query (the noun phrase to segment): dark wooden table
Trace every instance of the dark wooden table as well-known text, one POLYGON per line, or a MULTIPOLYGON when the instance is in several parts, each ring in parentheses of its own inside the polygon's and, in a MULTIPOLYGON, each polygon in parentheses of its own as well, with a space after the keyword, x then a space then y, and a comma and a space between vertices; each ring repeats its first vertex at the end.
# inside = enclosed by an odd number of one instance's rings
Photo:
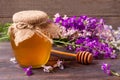
POLYGON ((29 77, 25 75, 21 67, 20 68, 18 64, 13 64, 13 63, 9 61, 12 56, 13 58, 13 53, 11 47, 10 42, 4 42, 0 43, 0 80, 120 80, 120 77, 113 76, 109 76, 105 74, 104 73, 101 69, 101 64, 104 62, 111 64, 111 68, 115 70, 120 73, 120 58, 113 60, 109 59, 99 60, 94 60, 92 64, 88 65, 85 65, 79 64, 73 61, 67 63, 67 60, 66 63, 65 68, 66 69, 62 70, 57 69, 51 73, 46 73, 42 71, 44 70, 40 69, 34 69, 33 72, 35 74, 29 77))

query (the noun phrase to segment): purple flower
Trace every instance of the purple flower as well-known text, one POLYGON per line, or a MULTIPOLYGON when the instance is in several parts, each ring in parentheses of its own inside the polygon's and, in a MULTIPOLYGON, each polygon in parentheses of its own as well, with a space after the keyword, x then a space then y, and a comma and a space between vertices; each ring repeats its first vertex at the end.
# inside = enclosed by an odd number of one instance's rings
POLYGON ((32 70, 32 66, 31 66, 27 68, 23 68, 23 70, 24 70, 26 75, 29 76, 31 76, 33 74, 32 70))
POLYGON ((101 68, 104 72, 105 73, 109 75, 111 75, 112 74, 110 69, 110 65, 106 63, 103 63, 101 67, 101 68))
POLYGON ((70 24, 68 24, 68 19, 62 21, 62 26, 63 26, 67 29, 71 28, 70 27, 70 24))
POLYGON ((56 23, 61 23, 59 22, 63 19, 62 18, 59 13, 57 13, 53 16, 55 16, 54 21, 56 23))
POLYGON ((76 53, 80 51, 86 51, 87 49, 86 48, 81 46, 82 47, 76 48, 75 53, 76 51, 76 53))
POLYGON ((72 45, 68 45, 67 48, 68 50, 73 51, 74 49, 72 45))
POLYGON ((111 70, 110 67, 110 65, 106 63, 103 63, 101 66, 101 70, 105 71, 104 72, 105 74, 106 72, 106 74, 111 76, 112 75, 120 77, 120 74, 116 72, 111 70))
POLYGON ((112 59, 116 59, 117 58, 117 54, 113 53, 115 54, 111 54, 110 57, 112 59))
POLYGON ((59 23, 62 19, 61 17, 57 17, 55 21, 55 23, 59 23))
POLYGON ((85 38, 81 37, 79 38, 74 42, 77 44, 81 44, 82 42, 82 45, 85 40, 85 38))
POLYGON ((103 63, 101 67, 101 69, 105 72, 107 71, 105 70, 110 70, 110 65, 106 63, 103 63))
POLYGON ((88 17, 85 15, 82 16, 81 15, 79 19, 82 19, 83 21, 87 19, 88 17))
POLYGON ((104 57, 106 58, 110 58, 111 54, 113 54, 113 49, 111 47, 107 46, 105 46, 104 49, 105 53, 106 53, 104 57))
POLYGON ((96 50, 94 50, 93 53, 94 58, 97 59, 98 59, 100 53, 96 50))
POLYGON ((81 22, 80 21, 77 25, 76 23, 75 29, 81 30, 80 31, 85 29, 85 25, 81 22))
POLYGON ((111 75, 112 75, 111 70, 106 70, 106 74, 111 75))

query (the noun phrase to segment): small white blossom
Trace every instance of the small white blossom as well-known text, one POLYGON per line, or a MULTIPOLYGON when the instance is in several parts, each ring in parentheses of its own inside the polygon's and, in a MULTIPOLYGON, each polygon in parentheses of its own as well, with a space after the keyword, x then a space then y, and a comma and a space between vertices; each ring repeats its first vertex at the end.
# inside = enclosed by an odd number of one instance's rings
POLYGON ((43 66, 43 70, 44 72, 48 72, 48 73, 52 71, 53 69, 53 67, 51 66, 47 66, 43 65, 42 68, 43 66))
POLYGON ((64 15, 63 19, 65 20, 68 19, 67 15, 64 15))
POLYGON ((56 64, 53 65, 54 68, 59 67, 59 69, 64 69, 63 62, 63 61, 58 60, 56 64))
POLYGON ((10 61, 14 63, 15 65, 17 62, 14 56, 13 58, 12 58, 10 58, 10 61))
POLYGON ((60 15, 61 14, 57 13, 53 16, 56 17, 60 17, 60 15))

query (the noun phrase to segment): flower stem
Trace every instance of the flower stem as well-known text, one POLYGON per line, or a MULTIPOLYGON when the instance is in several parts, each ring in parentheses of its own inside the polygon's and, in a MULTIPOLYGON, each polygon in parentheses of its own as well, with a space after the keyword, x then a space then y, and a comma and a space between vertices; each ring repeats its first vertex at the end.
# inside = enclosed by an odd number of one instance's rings
POLYGON ((54 43, 57 43, 65 45, 65 46, 70 45, 78 47, 81 46, 74 43, 68 42, 57 40, 53 40, 54 43))
POLYGON ((120 74, 111 70, 111 73, 115 76, 116 76, 120 77, 120 74))
POLYGON ((53 40, 54 43, 58 43, 66 45, 70 45, 71 43, 58 40, 53 40))

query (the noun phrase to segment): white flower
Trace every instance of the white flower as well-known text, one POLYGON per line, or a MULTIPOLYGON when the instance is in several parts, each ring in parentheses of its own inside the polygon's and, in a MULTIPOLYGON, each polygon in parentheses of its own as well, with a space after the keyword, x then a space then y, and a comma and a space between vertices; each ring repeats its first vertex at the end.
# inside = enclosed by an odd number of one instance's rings
POLYGON ((53 65, 54 68, 58 67, 60 67, 58 68, 63 70, 64 69, 63 62, 63 61, 58 60, 56 64, 53 65))
POLYGON ((65 20, 68 19, 67 15, 64 15, 63 19, 65 20))
POLYGON ((44 72, 48 72, 48 73, 52 71, 53 69, 53 67, 51 66, 47 66, 43 65, 42 68, 43 66, 43 70, 44 72))
POLYGON ((9 58, 11 59, 9 60, 15 64, 18 62, 16 61, 15 57, 11 57, 13 58, 9 58))
POLYGON ((57 13, 53 16, 56 17, 60 17, 60 15, 61 14, 57 13))

